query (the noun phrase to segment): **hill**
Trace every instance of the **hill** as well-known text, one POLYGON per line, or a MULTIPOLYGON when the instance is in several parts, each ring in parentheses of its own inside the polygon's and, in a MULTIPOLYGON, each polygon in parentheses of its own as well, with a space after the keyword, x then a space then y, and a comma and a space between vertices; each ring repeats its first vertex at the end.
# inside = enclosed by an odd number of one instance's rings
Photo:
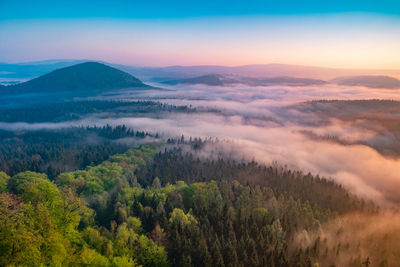
MULTIPOLYGON (((289 76, 287 77, 308 78, 326 80, 333 79, 337 77, 344 77, 364 75, 385 75, 400 78, 400 70, 359 69, 350 69, 330 68, 307 66, 280 64, 258 64, 238 66, 221 66, 211 65, 189 66, 148 67, 130 66, 118 64, 106 63, 108 65, 131 74, 139 78, 144 81, 153 81, 158 82, 172 80, 182 79, 211 74, 234 75, 265 78, 289 76)), ((50 72, 57 69, 70 66, 88 61, 89 60, 74 60, 49 60, 34 62, 16 63, 0 63, 0 78, 6 78, 18 80, 22 80, 31 79, 50 72)))
POLYGON ((243 79, 242 83, 254 86, 268 86, 277 85, 298 86, 321 85, 322 85, 326 83, 326 82, 322 80, 317 79, 305 78, 301 78, 285 76, 280 77, 262 78, 257 78, 247 77, 243 79))
POLYGON ((133 87, 136 88, 150 88, 150 86, 144 84, 138 79, 127 73, 103 64, 95 62, 87 62, 63 68, 56 70, 44 75, 26 82, 11 86, 7 86, 7 90, 11 93, 51 92, 74 91, 95 91, 117 89, 133 87))
POLYGON ((397 79, 392 77, 386 76, 378 76, 366 75, 362 75, 362 76, 340 77, 333 80, 335 82, 340 85, 359 86, 363 86, 373 88, 380 88, 395 89, 400 88, 400 80, 397 79))
POLYGON ((201 84, 213 86, 223 86, 227 83, 238 83, 238 81, 228 78, 218 74, 207 74, 209 75, 204 75, 196 77, 184 79, 176 80, 171 80, 163 82, 165 84, 173 85, 180 84, 201 84))
POLYGON ((133 73, 137 76, 146 81, 153 81, 157 82, 161 81, 182 79, 211 74, 209 73, 224 75, 236 75, 244 77, 269 78, 278 77, 286 77, 307 78, 325 80, 330 80, 339 77, 344 77, 364 75, 385 75, 400 78, 400 70, 359 69, 349 69, 331 68, 307 66, 280 64, 253 64, 255 65, 231 66, 201 65, 199 66, 179 66, 157 67, 147 67, 119 66, 117 67, 130 73, 133 73))
POLYGON ((296 86, 317 85, 321 85, 327 83, 322 80, 306 78, 288 77, 287 76, 281 77, 262 78, 234 76, 234 78, 229 77, 224 75, 216 74, 209 74, 206 75, 190 78, 183 79, 169 80, 161 83, 172 85, 183 84, 202 84, 212 86, 222 86, 236 84, 243 84, 253 86, 265 86, 278 85, 296 86))

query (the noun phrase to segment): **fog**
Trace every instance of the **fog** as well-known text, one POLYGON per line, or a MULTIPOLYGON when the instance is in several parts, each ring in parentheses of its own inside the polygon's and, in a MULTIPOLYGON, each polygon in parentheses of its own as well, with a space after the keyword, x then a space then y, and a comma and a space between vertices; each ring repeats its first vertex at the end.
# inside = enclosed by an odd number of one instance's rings
POLYGON ((79 121, 52 123, 0 123, 0 128, 13 130, 40 129, 52 129, 71 126, 116 125, 124 124, 137 130, 160 133, 162 137, 176 137, 182 135, 196 137, 210 137, 227 140, 218 144, 218 149, 231 157, 251 159, 268 164, 275 162, 296 169, 334 179, 359 196, 373 200, 385 207, 400 204, 400 159, 384 155, 375 147, 399 145, 399 140, 390 130, 363 115, 378 115, 382 118, 398 119, 399 114, 394 114, 391 110, 385 111, 356 107, 346 110, 329 108, 331 112, 310 109, 304 101, 323 99, 340 99, 344 100, 359 99, 400 99, 395 90, 339 86, 329 85, 324 86, 290 87, 281 86, 249 88, 245 86, 225 87, 192 86, 172 87, 162 91, 152 90, 148 92, 144 91, 125 90, 97 97, 93 99, 117 99, 126 101, 153 100, 176 105, 185 105, 196 107, 199 112, 193 113, 167 113, 154 118, 146 116, 141 117, 109 118, 99 115, 90 115, 79 121), (347 114, 361 113, 364 119, 344 119, 340 112, 347 114), (209 112, 210 107, 219 112, 209 112))
POLYGON ((300 232, 295 239, 294 244, 300 245, 303 249, 310 248, 316 248, 320 251, 320 256, 318 260, 321 266, 351 266, 357 266, 353 261, 364 262, 368 259, 371 266, 397 266, 400 259, 398 238, 400 238, 400 214, 391 212, 382 212, 378 214, 350 214, 340 217, 325 224, 319 229, 314 232, 308 233, 305 231, 300 232), (319 236, 319 245, 315 247, 315 242, 319 236))

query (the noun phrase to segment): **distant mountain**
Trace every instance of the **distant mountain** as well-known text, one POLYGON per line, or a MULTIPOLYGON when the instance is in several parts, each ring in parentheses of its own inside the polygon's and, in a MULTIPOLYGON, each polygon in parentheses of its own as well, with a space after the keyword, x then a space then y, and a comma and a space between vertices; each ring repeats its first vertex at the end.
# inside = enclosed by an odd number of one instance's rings
POLYGON ((162 83, 171 85, 182 84, 200 84, 212 86, 223 86, 229 83, 230 84, 235 83, 239 83, 239 81, 217 74, 210 74, 206 75, 185 79, 171 80, 162 82, 162 83))
POLYGON ((259 78, 244 78, 242 79, 242 83, 255 86, 262 86, 279 85, 296 86, 300 86, 319 85, 326 84, 326 81, 321 80, 317 79, 305 78, 289 77, 285 76, 283 77, 259 78))
POLYGON ((322 80, 306 78, 286 77, 259 78, 253 77, 229 76, 217 74, 210 74, 201 76, 183 79, 171 80, 162 82, 162 83, 171 85, 184 84, 202 84, 212 86, 222 86, 236 84, 243 84, 253 86, 264 86, 279 85, 296 86, 317 85, 321 85, 327 83, 322 80))
POLYGON ((372 76, 364 75, 362 76, 340 77, 333 80, 333 82, 334 82, 340 85, 357 86, 363 86, 373 88, 378 88, 395 89, 400 88, 400 80, 397 79, 392 77, 386 76, 372 76))
MULTIPOLYGON (((194 77, 212 74, 229 75, 235 75, 245 77, 267 78, 280 77, 290 77, 329 80, 339 77, 344 77, 366 75, 382 75, 400 78, 400 70, 376 70, 350 69, 330 68, 283 64, 259 64, 236 66, 228 66, 208 65, 186 66, 149 67, 135 66, 131 66, 101 62, 129 73, 144 81, 162 82, 162 81, 186 79, 194 77)), ((12 63, 0 63, 0 78, 4 78, 23 81, 24 80, 35 78, 54 70, 64 67, 70 66, 88 61, 89 60, 56 60, 49 60, 11 64, 12 63)))
POLYGON ((217 66, 211 65, 189 66, 150 67, 118 66, 119 69, 126 71, 139 77, 143 80, 159 82, 170 80, 186 79, 199 76, 207 75, 211 73, 222 75, 235 75, 245 77, 265 78, 284 77, 307 78, 325 80, 330 80, 338 77, 368 75, 386 75, 400 78, 400 70, 375 70, 349 69, 329 68, 308 66, 281 64, 253 64, 255 65, 231 66, 217 66))
POLYGON ((59 69, 39 77, 17 85, 7 86, 6 90, 11 93, 47 92, 59 92, 82 91, 93 91, 117 89, 133 87, 136 88, 150 88, 150 86, 144 84, 138 79, 127 73, 103 64, 95 62, 87 62, 59 69))

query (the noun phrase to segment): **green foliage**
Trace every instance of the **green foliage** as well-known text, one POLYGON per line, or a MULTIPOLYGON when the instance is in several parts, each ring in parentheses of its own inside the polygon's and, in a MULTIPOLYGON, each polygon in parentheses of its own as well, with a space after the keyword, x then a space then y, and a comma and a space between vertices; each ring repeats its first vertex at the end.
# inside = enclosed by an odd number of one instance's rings
POLYGON ((87 170, 61 174, 56 181, 60 187, 48 180, 46 175, 29 171, 20 173, 10 178, 5 174, 1 173, 4 190, 11 192, 0 194, 0 236, 1 260, 0 265, 8 265, 13 264, 29 266, 51 265, 80 266, 135 266, 139 264, 145 266, 169 266, 166 251, 142 233, 141 222, 138 218, 129 217, 113 231, 99 230, 92 222, 93 211, 87 207, 84 200, 76 196, 76 193, 88 196, 102 193, 114 189, 117 183, 128 183, 126 175, 128 171, 132 171, 138 166, 142 166, 152 157, 148 154, 154 153, 155 146, 148 147, 139 147, 136 152, 130 150, 129 165, 125 162, 106 162, 94 167, 88 167, 87 170), (83 227, 80 232, 78 226, 83 227))
POLYGON ((21 132, 15 132, 4 130, 0 130, 0 170, 2 170, 11 176, 24 171, 33 171, 45 173, 53 180, 57 175, 68 170, 83 169, 90 165, 91 166, 97 165, 106 160, 112 155, 125 152, 129 147, 128 143, 115 142, 115 140, 122 138, 129 138, 130 141, 139 140, 153 135, 145 132, 134 131, 123 125, 114 127, 109 126, 97 127, 74 127, 65 129, 51 130, 44 130, 21 132))
POLYGON ((82 218, 86 216, 90 216, 90 212, 81 200, 72 195, 70 191, 62 191, 54 184, 47 179, 46 175, 32 172, 25 172, 16 175, 11 178, 9 182, 9 189, 13 194, 4 194, 0 201, 2 206, 1 217, 5 218, 1 220, 0 229, 0 233, 6 233, 11 236, 2 238, 1 245, 5 254, 4 260, 5 265, 10 264, 22 264, 30 266, 38 266, 41 264, 56 264, 67 263, 74 258, 69 257, 75 252, 74 244, 80 242, 80 235, 78 231, 78 226, 82 218), (20 259, 26 255, 30 258, 28 259, 20 259), (9 242, 11 240, 16 243, 9 242))
POLYGON ((8 182, 10 178, 6 173, 0 171, 0 193, 5 192, 6 192, 8 184, 8 182))
POLYGON ((156 189, 160 189, 161 187, 161 183, 159 178, 157 177, 153 180, 152 187, 152 188, 156 189))
POLYGON ((120 257, 115 257, 113 258, 110 266, 113 267, 133 267, 138 266, 135 262, 135 261, 128 257, 124 256, 120 257))
POLYGON ((2 193, 0 195, 0 266, 6 266, 10 264, 18 265, 35 266, 40 260, 41 255, 40 246, 41 238, 29 229, 34 221, 28 216, 28 212, 21 198, 12 194, 2 193))
POLYGON ((43 203, 49 208, 53 209, 60 205, 61 199, 61 195, 56 185, 51 182, 45 178, 39 181, 29 184, 27 188, 25 188, 21 194, 25 201, 29 201, 33 203, 43 203))
MULTIPOLYGON (((363 208, 374 208, 362 201, 356 198, 345 189, 331 180, 303 173, 300 171, 293 171, 281 166, 267 166, 259 164, 256 162, 238 162, 221 158, 217 160, 197 158, 195 153, 186 153, 178 147, 163 152, 159 152, 151 163, 140 169, 137 175, 139 183, 146 186, 151 186, 154 177, 160 177, 163 184, 172 183, 183 180, 187 183, 194 183, 214 180, 217 181, 237 181, 242 184, 248 184, 271 188, 276 195, 282 195, 306 202, 306 201, 312 206, 316 205, 324 209, 329 209, 340 214, 363 208)), ((195 139, 187 142, 185 141, 171 139, 167 142, 171 144, 180 143, 191 146, 194 151, 200 148, 207 142, 200 139, 195 139)))
MULTIPOLYGON (((320 224, 338 216, 332 210, 338 211, 357 209, 358 202, 343 189, 325 180, 283 170, 271 169, 251 163, 242 164, 220 160, 216 162, 202 161, 179 151, 165 151, 157 154, 158 145, 151 144, 140 146, 109 158, 100 165, 88 167, 84 170, 62 173, 52 183, 46 175, 34 172, 23 172, 9 178, 0 172, 0 181, 7 193, 0 193, 0 265, 41 266, 45 265, 68 266, 271 266, 313 266, 320 244, 307 251, 290 247, 297 233, 303 233, 303 239, 310 243, 309 233, 320 231, 320 224), (244 173, 250 173, 259 179, 259 183, 244 183, 244 173), (318 195, 322 200, 320 206, 315 199, 306 195, 318 195), (346 206, 338 209, 336 199, 345 196, 339 202, 346 206), (329 192, 330 202, 325 197, 324 192, 329 192), (204 176, 216 177, 215 181, 204 176), (300 181, 297 188, 291 186, 300 181), (180 177, 184 180, 176 181, 180 177), (303 191, 308 186, 308 191, 303 191)), ((196 146, 201 146, 201 140, 196 140, 196 146)))
POLYGON ((109 266, 109 259, 99 253, 95 250, 85 247, 81 250, 80 257, 80 262, 82 266, 86 266, 105 267, 109 266))
POLYGON ((185 214, 183 210, 176 208, 174 208, 170 216, 169 222, 171 226, 172 225, 182 228, 192 224, 197 224, 198 222, 193 215, 189 214, 185 214))
POLYGON ((290 236, 301 229, 314 229, 315 222, 327 220, 331 216, 329 211, 323 212, 318 208, 312 208, 306 203, 281 196, 277 199, 271 189, 249 186, 244 186, 237 182, 217 182, 213 181, 208 183, 194 183, 190 185, 180 182, 157 189, 152 187, 144 188, 124 188, 119 194, 116 200, 119 208, 123 207, 126 211, 127 216, 139 216, 143 224, 143 228, 155 242, 165 245, 173 265, 188 265, 203 266, 206 261, 211 265, 225 264, 230 265, 261 265, 268 260, 278 264, 280 260, 288 264, 287 253, 287 241, 290 236), (270 258, 264 258, 269 252, 270 258))

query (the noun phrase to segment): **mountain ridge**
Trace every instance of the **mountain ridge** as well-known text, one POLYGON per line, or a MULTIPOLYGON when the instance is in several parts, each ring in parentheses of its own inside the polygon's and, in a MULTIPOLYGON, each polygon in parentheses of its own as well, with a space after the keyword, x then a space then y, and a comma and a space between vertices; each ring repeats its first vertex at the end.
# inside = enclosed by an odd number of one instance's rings
POLYGON ((223 86, 227 83, 238 83, 239 81, 225 77, 225 76, 218 74, 205 74, 207 75, 203 75, 184 79, 170 80, 162 82, 164 84, 172 85, 183 84, 202 84, 212 86, 223 86))
POLYGON ((151 88, 151 86, 145 84, 135 77, 125 72, 104 64, 96 62, 85 62, 58 69, 51 72, 22 83, 5 87, 9 93, 21 93, 44 92, 84 91, 96 91, 129 88, 151 88))
POLYGON ((265 86, 280 85, 295 86, 318 85, 322 85, 327 83, 326 81, 315 79, 305 78, 301 78, 286 76, 282 76, 266 78, 258 77, 251 77, 233 76, 217 74, 209 74, 205 75, 182 79, 162 81, 163 84, 172 85, 184 84, 189 85, 201 84, 211 86, 228 86, 234 84, 242 84, 252 86, 265 86))
MULTIPOLYGON (((93 60, 127 72, 144 81, 163 82, 161 81, 189 78, 197 76, 206 75, 211 73, 269 78, 273 77, 288 76, 300 78, 307 78, 329 80, 339 77, 363 75, 382 75, 391 76, 400 79, 400 70, 390 69, 361 69, 341 68, 310 66, 274 63, 266 64, 252 64, 237 66, 205 65, 181 66, 182 65, 166 66, 156 66, 152 67, 146 66, 116 64, 102 61, 93 60)), ((37 77, 44 74, 59 68, 69 66, 91 60, 84 60, 64 59, 60 60, 54 59, 54 60, 14 63, 0 63, 0 78, 24 79, 37 77)))
POLYGON ((398 89, 400 88, 400 80, 393 77, 382 75, 357 75, 359 76, 354 76, 340 77, 336 78, 332 81, 340 85, 355 86, 362 86, 372 88, 398 89))

